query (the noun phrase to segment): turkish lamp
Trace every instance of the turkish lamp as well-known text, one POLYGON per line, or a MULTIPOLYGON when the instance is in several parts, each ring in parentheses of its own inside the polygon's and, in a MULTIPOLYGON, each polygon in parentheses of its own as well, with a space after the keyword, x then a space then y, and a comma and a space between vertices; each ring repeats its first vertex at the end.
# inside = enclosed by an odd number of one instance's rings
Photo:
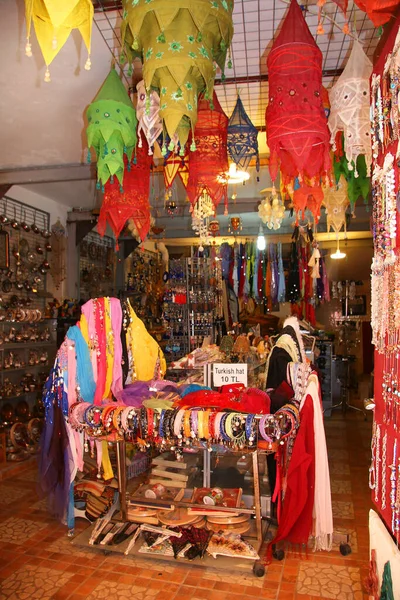
POLYGON ((346 257, 346 253, 340 251, 339 240, 339 238, 337 238, 337 247, 335 252, 330 254, 331 259, 336 259, 334 260, 342 259, 346 257))
POLYGON ((258 237, 257 238, 257 249, 261 251, 265 250, 266 248, 266 242, 261 224, 260 224, 258 237))

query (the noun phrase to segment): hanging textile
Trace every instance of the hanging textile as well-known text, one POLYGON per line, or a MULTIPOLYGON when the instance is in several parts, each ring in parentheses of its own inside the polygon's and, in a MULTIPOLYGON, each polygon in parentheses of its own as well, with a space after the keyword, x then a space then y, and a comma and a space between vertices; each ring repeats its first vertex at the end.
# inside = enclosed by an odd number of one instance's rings
POLYGON ((217 97, 214 91, 212 105, 204 96, 199 99, 198 116, 194 137, 197 151, 189 154, 189 177, 187 187, 187 195, 193 207, 203 194, 207 194, 211 199, 215 207, 223 200, 227 207, 227 192, 226 173, 228 169, 227 146, 227 135, 228 119, 221 107, 217 97))
POLYGON ((325 207, 327 216, 327 231, 329 232, 331 227, 338 234, 343 226, 346 231, 346 210, 349 205, 349 201, 347 193, 347 184, 343 176, 339 180, 338 184, 328 188, 324 191, 324 198, 323 203, 325 207))
POLYGON ((292 0, 280 33, 275 40, 267 60, 269 79, 269 102, 266 112, 266 120, 267 142, 270 149, 270 160, 269 167, 271 178, 275 181, 280 167, 284 184, 292 182, 295 177, 313 179, 318 183, 320 178, 329 174, 331 167, 329 151, 329 133, 322 101, 322 54, 308 28, 301 9, 296 0, 292 0))
POLYGON ((104 185, 110 179, 112 184, 115 175, 121 187, 123 185, 124 171, 124 156, 130 161, 137 141, 136 132, 137 121, 134 108, 125 88, 115 70, 111 69, 98 94, 87 110, 87 116, 89 124, 87 128, 88 152, 88 162, 91 161, 90 147, 94 147, 97 159, 97 187, 104 191, 104 185))
POLYGON ((136 115, 138 122, 137 132, 139 148, 142 145, 141 136, 142 131, 148 143, 148 150, 149 154, 153 154, 153 147, 163 129, 161 118, 159 114, 160 108, 160 100, 159 96, 155 90, 151 90, 148 95, 146 91, 143 80, 136 85, 137 93, 136 115))
POLYGON ((31 29, 31 23, 33 23, 38 42, 46 65, 45 82, 51 82, 49 66, 64 45, 74 29, 78 29, 81 34, 89 55, 85 65, 85 70, 90 70, 91 66, 90 56, 92 27, 94 11, 92 0, 45 0, 25 0, 25 10, 27 34, 27 41, 25 49, 26 56, 32 57, 32 49, 30 41, 31 29))
POLYGON ((151 219, 149 199, 150 185, 150 176, 152 161, 152 157, 148 152, 147 140, 143 136, 142 145, 137 148, 135 157, 131 165, 125 155, 125 168, 124 185, 122 192, 118 182, 106 182, 105 191, 97 226, 98 232, 101 236, 105 235, 107 222, 109 223, 117 241, 116 249, 118 250, 118 237, 129 219, 133 220, 138 235, 141 241, 145 239, 150 229, 151 219))
POLYGON ((243 104, 239 95, 235 107, 229 120, 228 127, 227 145, 229 158, 234 162, 239 169, 247 170, 252 158, 256 159, 256 171, 259 172, 260 165, 259 161, 258 142, 258 131, 251 121, 244 108, 243 104))
MULTIPOLYGON (((211 1, 207 0, 144 0, 124 0, 124 22, 122 28, 123 43, 128 31, 132 38, 132 49, 142 52, 143 77, 147 94, 152 87, 158 91, 161 100, 160 115, 170 140, 174 140, 176 133, 181 149, 186 144, 189 132, 194 130, 197 118, 197 100, 199 93, 204 91, 208 98, 212 96, 215 72, 214 60, 224 73, 227 52, 231 42, 233 33, 232 13, 234 1, 218 0, 211 1)), ((170 141, 169 150, 173 149, 176 142, 170 141)), ((195 150, 193 141, 191 147, 195 150)))
POLYGON ((355 4, 362 10, 367 13, 368 17, 373 23, 375 27, 381 26, 388 22, 395 12, 399 5, 399 0, 355 0, 355 4))
POLYGON ((367 174, 367 169, 365 157, 363 154, 358 155, 356 162, 356 167, 349 170, 348 161, 343 148, 343 132, 338 130, 335 140, 335 148, 333 161, 334 177, 337 184, 342 174, 347 182, 347 190, 353 216, 355 216, 355 209, 357 200, 361 197, 367 206, 371 188, 371 179, 367 174))
POLYGON ((372 156, 370 130, 369 80, 372 72, 372 64, 366 55, 360 43, 354 40, 350 56, 343 72, 329 92, 331 108, 328 124, 331 132, 331 143, 334 149, 337 131, 344 131, 344 149, 348 162, 348 167, 350 171, 354 170, 354 176, 358 177, 357 166, 357 159, 360 154, 365 156, 368 176, 370 171, 372 156))

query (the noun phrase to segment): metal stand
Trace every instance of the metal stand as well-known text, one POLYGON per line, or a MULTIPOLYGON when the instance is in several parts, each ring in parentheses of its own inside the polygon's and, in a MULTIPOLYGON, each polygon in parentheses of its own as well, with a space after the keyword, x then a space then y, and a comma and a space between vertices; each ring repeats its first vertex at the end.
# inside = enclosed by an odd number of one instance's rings
POLYGON ((341 384, 341 397, 340 401, 331 407, 332 411, 336 409, 341 409, 344 414, 350 409, 356 411, 361 412, 366 420, 367 416, 364 409, 355 406, 349 403, 349 391, 350 387, 349 383, 350 379, 350 362, 347 357, 342 357, 341 361, 344 366, 344 371, 341 377, 337 377, 341 384))

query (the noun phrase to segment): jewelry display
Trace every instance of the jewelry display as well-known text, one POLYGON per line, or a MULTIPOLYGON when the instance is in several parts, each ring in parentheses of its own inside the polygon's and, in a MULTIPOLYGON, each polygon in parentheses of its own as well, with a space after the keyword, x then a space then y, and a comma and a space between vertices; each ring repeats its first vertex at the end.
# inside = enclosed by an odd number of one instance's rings
POLYGON ((381 427, 378 425, 376 426, 375 449, 375 463, 374 467, 375 477, 375 484, 374 488, 375 492, 374 498, 376 503, 378 503, 380 495, 379 477, 380 475, 380 464, 381 460, 380 455, 381 427))
POLYGON ((386 480, 387 456, 386 458, 387 450, 387 442, 388 436, 386 431, 382 443, 382 466, 381 471, 382 475, 382 479, 381 502, 381 507, 383 511, 386 507, 386 480))
POLYGON ((391 471, 390 480, 391 487, 390 496, 390 505, 392 517, 391 521, 392 531, 395 532, 396 523, 396 515, 397 511, 396 506, 396 497, 397 465, 397 439, 395 439, 393 447, 393 456, 392 463, 390 466, 391 471))

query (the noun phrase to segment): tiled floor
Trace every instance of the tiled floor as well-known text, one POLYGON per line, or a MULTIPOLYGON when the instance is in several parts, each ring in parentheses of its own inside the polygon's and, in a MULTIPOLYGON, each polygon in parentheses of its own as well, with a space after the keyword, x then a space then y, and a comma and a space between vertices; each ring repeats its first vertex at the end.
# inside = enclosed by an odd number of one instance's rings
MULTIPOLYGON (((255 598, 277 600, 308 600, 313 599, 364 600, 368 597, 363 588, 368 566, 368 512, 371 505, 368 484, 368 448, 372 425, 364 422, 360 416, 351 414, 346 420, 337 414, 325 422, 331 470, 332 495, 336 536, 333 551, 329 553, 311 553, 307 557, 288 554, 282 562, 274 561, 268 568, 264 578, 258 579, 251 574, 198 568, 194 565, 184 565, 112 555, 107 556, 95 550, 77 548, 71 545, 65 529, 46 514, 46 503, 36 498, 34 468, 24 473, 17 473, 13 478, 0 481, 0 600, 11 600, 84 600, 97 600, 109 598, 117 600, 229 600, 250 600, 255 598), (339 551, 339 543, 347 533, 350 537, 352 553, 344 558, 339 551)), ((81 520, 76 529, 81 530, 87 525, 81 520)))

